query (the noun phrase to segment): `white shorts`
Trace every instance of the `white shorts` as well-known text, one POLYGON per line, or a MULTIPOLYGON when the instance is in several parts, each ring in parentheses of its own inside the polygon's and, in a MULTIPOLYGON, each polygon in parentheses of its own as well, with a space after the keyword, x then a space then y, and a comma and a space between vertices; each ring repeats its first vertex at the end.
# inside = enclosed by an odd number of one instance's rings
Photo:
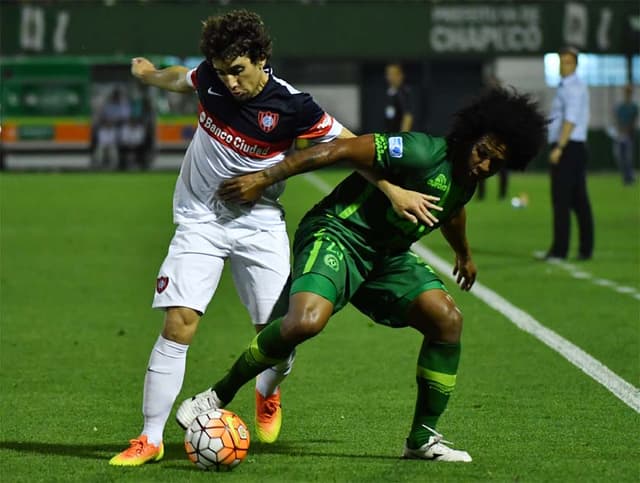
POLYGON ((290 268, 289 263, 290 253, 288 237, 285 230, 268 231, 239 225, 232 222, 224 223, 209 222, 199 223, 179 224, 169 247, 168 253, 159 271, 152 308, 185 307, 204 313, 216 290, 220 280, 225 260, 229 260, 236 289, 254 324, 266 324, 273 308, 288 277, 290 268))

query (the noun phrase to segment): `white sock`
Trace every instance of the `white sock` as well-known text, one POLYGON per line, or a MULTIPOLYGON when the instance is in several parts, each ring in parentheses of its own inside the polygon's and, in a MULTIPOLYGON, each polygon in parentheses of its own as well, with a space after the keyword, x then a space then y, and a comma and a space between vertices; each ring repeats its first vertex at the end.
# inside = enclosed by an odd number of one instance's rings
POLYGON ((152 350, 144 382, 143 406, 144 426, 141 434, 146 435, 149 442, 158 446, 163 440, 163 431, 175 400, 181 389, 185 371, 188 346, 171 341, 159 336, 152 350))
POLYGON ((263 397, 267 397, 275 393, 280 383, 288 376, 291 371, 295 357, 295 349, 286 360, 265 370, 256 377, 256 388, 263 397))

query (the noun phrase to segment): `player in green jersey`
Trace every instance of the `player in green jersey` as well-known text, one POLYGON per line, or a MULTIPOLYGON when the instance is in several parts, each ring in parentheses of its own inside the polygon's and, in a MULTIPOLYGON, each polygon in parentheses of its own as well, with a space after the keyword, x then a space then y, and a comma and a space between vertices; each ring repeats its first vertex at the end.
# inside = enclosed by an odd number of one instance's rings
POLYGON ((305 215, 296 233, 293 247, 294 261, 290 282, 272 316, 273 322, 257 335, 224 378, 210 389, 183 402, 178 411, 179 415, 223 406, 231 401, 240 387, 261 371, 287 357, 297 345, 319 333, 332 315, 349 302, 378 323, 392 327, 413 327, 424 336, 417 363, 417 400, 412 424, 404 449, 404 457, 446 461, 472 461, 467 452, 450 448, 435 429, 438 418, 444 411, 455 385, 460 352, 462 315, 437 274, 410 250, 411 243, 439 227, 455 253, 454 273, 462 290, 470 290, 476 278, 476 269, 465 233, 466 216, 464 206, 471 198, 479 180, 493 175, 506 165, 510 169, 524 169, 545 142, 547 122, 529 96, 498 88, 490 91, 456 114, 454 122, 446 139, 415 132, 367 135, 333 142, 294 153, 269 169, 226 181, 217 193, 225 201, 249 203, 257 199, 266 187, 291 176, 346 160, 360 170, 368 170, 405 189, 404 195, 414 195, 418 201, 402 216, 386 196, 355 174, 348 177, 305 215), (419 201, 425 195, 438 198, 439 212, 435 223, 426 203, 419 201))

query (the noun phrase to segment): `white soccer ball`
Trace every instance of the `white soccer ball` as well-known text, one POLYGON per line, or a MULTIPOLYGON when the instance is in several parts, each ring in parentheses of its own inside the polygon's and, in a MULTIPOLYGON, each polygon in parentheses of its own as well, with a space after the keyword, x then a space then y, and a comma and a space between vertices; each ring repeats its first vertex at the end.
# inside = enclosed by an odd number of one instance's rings
POLYGON ((229 471, 238 465, 247 455, 250 442, 250 435, 246 425, 237 415, 230 411, 222 409, 216 409, 204 413, 198 416, 186 430, 185 439, 185 449, 190 460, 198 467, 204 470, 229 471))

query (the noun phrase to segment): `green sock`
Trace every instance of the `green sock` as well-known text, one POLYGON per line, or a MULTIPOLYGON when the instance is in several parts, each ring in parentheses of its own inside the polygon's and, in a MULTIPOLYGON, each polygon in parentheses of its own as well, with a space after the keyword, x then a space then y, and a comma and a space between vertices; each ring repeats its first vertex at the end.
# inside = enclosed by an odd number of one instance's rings
POLYGON ((264 370, 287 359, 295 346, 283 340, 280 334, 281 318, 270 324, 257 334, 248 347, 239 357, 224 377, 213 386, 218 396, 225 405, 229 403, 241 387, 264 370))
POLYGON ((425 338, 419 354, 416 377, 417 385, 417 399, 412 427, 407 442, 409 447, 415 449, 425 444, 433 433, 422 425, 435 429, 437 421, 446 408, 449 398, 455 387, 457 369, 460 357, 461 347, 459 343, 455 344, 428 342, 425 338))

